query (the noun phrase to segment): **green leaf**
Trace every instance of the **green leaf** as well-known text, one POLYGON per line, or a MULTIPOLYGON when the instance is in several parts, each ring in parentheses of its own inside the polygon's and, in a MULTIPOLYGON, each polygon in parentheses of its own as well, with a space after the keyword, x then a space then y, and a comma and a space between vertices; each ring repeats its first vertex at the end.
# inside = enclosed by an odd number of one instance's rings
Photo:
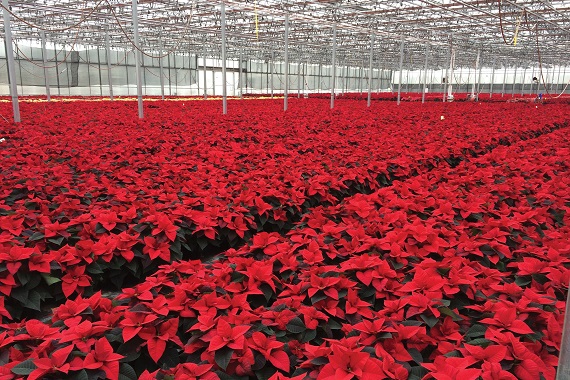
POLYGON ((161 359, 162 364, 167 368, 171 368, 177 366, 180 362, 180 353, 176 347, 167 347, 162 356, 161 359))
POLYGON ((64 239, 64 237, 62 236, 60 236, 56 238, 52 238, 48 239, 48 241, 58 246, 60 246, 64 239))
POLYGON ((481 346, 485 347, 492 343, 490 340, 483 338, 478 338, 465 342, 470 345, 481 346))
POLYGON ((302 343, 306 343, 311 341, 316 338, 317 334, 317 331, 315 330, 306 330, 301 341, 302 343))
POLYGON ((261 369, 257 371, 255 371, 256 376, 258 380, 269 380, 277 371, 276 369, 271 366, 266 366, 261 369))
POLYGON ((86 371, 84 369, 70 376, 69 380, 89 380, 89 377, 86 371))
POLYGON ((392 333, 388 332, 384 332, 376 335, 377 338, 380 339, 389 339, 393 337, 392 333))
POLYGON ((56 283, 61 282, 61 280, 48 274, 44 273, 41 274, 45 282, 46 282, 48 286, 50 286, 56 283))
POLYGON ((205 237, 201 237, 197 239, 196 240, 196 241, 198 245, 202 251, 206 249, 208 246, 210 242, 211 241, 207 238, 205 237))
POLYGON ((472 338, 476 337, 480 337, 484 336, 487 329, 488 328, 484 326, 479 324, 474 324, 467 332, 464 336, 472 338))
POLYGON ((13 289, 10 295, 10 296, 18 301, 23 305, 25 305, 27 301, 28 295, 28 291, 27 289, 22 287, 18 287, 18 288, 13 289))
POLYGON ((437 271, 440 275, 445 276, 450 272, 451 268, 447 267, 445 268, 437 268, 437 271))
POLYGON ((295 317, 288 323, 286 327, 287 331, 288 331, 295 334, 304 332, 306 330, 306 326, 305 326, 303 321, 298 317, 295 317))
POLYGON ((255 372, 256 371, 260 370, 265 367, 267 363, 267 359, 262 355, 258 353, 257 352, 254 356, 254 362, 251 366, 251 370, 255 372))
POLYGON ((320 290, 316 292, 312 298, 311 296, 311 302, 313 305, 318 302, 326 299, 327 298, 327 294, 326 296, 323 291, 320 290))
POLYGON ((130 272, 136 276, 138 271, 139 271, 140 265, 139 261, 137 259, 133 259, 132 261, 125 264, 125 266, 130 272))
POLYGON ((32 373, 38 367, 33 363, 33 359, 29 359, 13 367, 11 370, 14 374, 19 375, 28 375, 32 373))
POLYGON ((447 307, 440 307, 438 310, 443 314, 448 316, 452 318, 454 322, 455 321, 459 321, 464 320, 452 310, 447 307))
POLYGON ((121 363, 120 365, 120 369, 119 380, 136 380, 138 379, 137 375, 135 371, 129 364, 125 363, 121 363))
POLYGON ((29 293, 27 302, 25 304, 26 307, 33 310, 40 311, 41 311, 41 298, 39 293, 35 291, 30 291, 29 293))
POLYGON ((338 330, 342 329, 342 325, 333 319, 329 319, 328 323, 327 321, 327 326, 332 330, 338 330))
POLYGON ((408 380, 420 380, 428 374, 428 370, 423 367, 419 366, 413 366, 415 367, 411 367, 408 380))
POLYGON ((30 278, 30 274, 27 270, 23 269, 25 270, 18 270, 16 274, 17 277, 21 285, 25 285, 29 282, 30 278))
POLYGON ((28 241, 36 241, 41 240, 46 236, 43 233, 35 231, 28 239, 28 241))
POLYGON ((531 282, 530 276, 515 276, 515 284, 521 287, 523 287, 529 285, 531 282))
POLYGON ((249 378, 248 376, 244 376, 240 377, 233 375, 229 375, 224 372, 220 371, 216 371, 215 373, 217 374, 220 379, 221 380, 249 380, 249 378))
POLYGON ((224 347, 219 350, 216 351, 215 356, 215 361, 218 366, 223 370, 225 371, 231 360, 234 350, 230 348, 226 347, 224 347))
POLYGON ((403 263, 391 260, 388 261, 392 264, 392 265, 395 270, 398 270, 404 267, 404 265, 403 263))
POLYGON ((324 365, 329 363, 329 362, 328 358, 324 357, 316 357, 310 361, 312 365, 319 366, 324 365))
POLYGON ((439 319, 436 317, 422 314, 421 316, 420 314, 421 319, 431 328, 432 328, 438 323, 439 319))
POLYGON ((402 325, 407 326, 422 326, 423 324, 423 322, 416 320, 409 319, 401 322, 402 325))
POLYGON ((423 357, 420 352, 420 351, 414 348, 410 348, 408 351, 408 352, 412 358, 417 364, 422 365, 420 364, 424 362, 423 357))
POLYGON ((444 355, 446 357, 461 357, 461 355, 459 351, 458 350, 454 350, 449 352, 444 355))
POLYGON ((273 291, 270 285, 265 283, 261 283, 263 284, 260 284, 259 289, 263 292, 263 296, 264 294, 266 300, 269 301, 273 296, 273 291))
POLYGON ((92 262, 87 268, 87 272, 90 274, 94 275, 99 274, 103 274, 104 272, 99 263, 95 262, 92 262))

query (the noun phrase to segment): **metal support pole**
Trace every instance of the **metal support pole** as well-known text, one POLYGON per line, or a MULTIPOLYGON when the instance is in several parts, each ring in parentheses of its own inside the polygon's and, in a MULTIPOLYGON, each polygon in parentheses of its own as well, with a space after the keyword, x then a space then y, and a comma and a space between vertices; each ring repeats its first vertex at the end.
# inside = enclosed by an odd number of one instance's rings
POLYGON ((558 67, 558 73, 556 85, 555 89, 555 93, 558 94, 558 90, 560 82, 561 68, 560 64, 558 67))
POLYGON ((345 92, 348 92, 347 82, 348 70, 348 65, 344 66, 341 66, 341 76, 342 80, 341 93, 344 97, 345 92))
POLYGON ((334 107, 335 94, 336 74, 336 51, 337 45, 336 36, 337 34, 336 29, 336 25, 337 24, 333 25, 333 45, 332 56, 331 79, 331 93, 330 108, 333 109, 334 107))
POLYGON ((307 78, 306 80, 307 72, 307 62, 304 62, 303 65, 303 70, 302 81, 304 96, 305 98, 309 96, 309 90, 307 87, 307 78))
POLYGON ((562 89, 563 93, 566 93, 566 89, 569 88, 565 85, 569 82, 567 81, 566 80, 566 66, 564 66, 564 71, 562 73, 562 89))
POLYGON ((297 98, 300 98, 301 84, 301 62, 298 62, 297 67, 297 98))
POLYGON ((492 98, 493 93, 494 89, 495 68, 496 59, 497 58, 493 58, 492 68, 492 72, 491 81, 489 98, 492 98))
MULTIPOLYGON (((195 78, 197 87, 197 91, 196 95, 198 96, 200 93, 199 75, 198 58, 197 53, 195 56, 196 62, 196 66, 194 78, 195 78)), ((192 60, 192 52, 189 52, 189 70, 191 74, 192 60)), ((190 95, 192 95, 191 87, 192 85, 191 79, 192 81, 192 74, 190 77, 190 95)))
POLYGON ((451 49, 450 59, 449 76, 447 90, 447 101, 452 101, 454 100, 453 91, 453 84, 452 86, 454 74, 455 56, 455 49, 451 49))
POLYGON ((274 63, 275 55, 273 51, 272 50, 271 57, 271 78, 270 76, 271 84, 271 98, 275 97, 274 96, 274 63))
POLYGON ((173 66, 176 72, 175 56, 173 56, 173 61, 171 65, 170 55, 167 56, 168 76, 169 96, 172 96, 172 88, 171 73, 173 66))
POLYGON ((367 102, 367 106, 370 107, 371 103, 372 82, 373 72, 373 67, 374 45, 374 41, 375 35, 371 33, 370 43, 369 64, 369 72, 368 91, 367 102))
POLYGON ((401 96, 402 76, 403 65, 404 55, 404 39, 403 34, 401 38, 400 50, 399 71, 398 91, 397 94, 397 105, 400 105, 401 96))
MULTIPOLYGON (((449 84, 449 67, 446 67, 445 70, 445 78, 442 88, 443 95, 442 96, 442 102, 445 102, 447 97, 447 88, 449 84)), ((446 55, 446 61, 444 62, 448 62, 450 59, 450 50, 447 50, 446 55)), ((443 74, 443 69, 442 72, 443 74)))
MULTIPOLYGON (((384 59, 384 55, 383 54, 379 60, 378 67, 378 84, 377 93, 379 93, 381 89, 383 76, 383 71, 381 67, 383 63, 384 59)), ((392 90, 393 92, 393 89, 392 90)))
POLYGON ((216 91, 215 93, 216 87, 215 68, 215 64, 216 60, 212 58, 212 95, 214 98, 216 95, 216 91))
POLYGON ((164 100, 164 83, 163 64, 163 56, 162 58, 163 53, 162 40, 161 36, 161 32, 160 30, 158 39, 159 43, 159 75, 160 81, 161 95, 161 99, 164 100))
POLYGON ((479 94, 481 93, 481 81, 483 64, 482 63, 480 58, 479 63, 479 72, 477 81, 477 85, 476 89, 477 93, 476 96, 476 100, 480 99, 479 98, 479 94))
MULTIPOLYGON (((60 73, 59 68, 59 64, 57 58, 58 53, 57 50, 55 42, 54 44, 54 56, 55 66, 56 78, 57 82, 58 96, 61 96, 60 73)), ((100 79, 100 84, 101 82, 101 76, 100 79)), ((101 89, 101 93, 102 95, 102 91, 101 89)), ((99 48, 98 51, 99 53, 99 48)))
POLYGON ((289 79, 288 75, 289 73, 288 47, 289 27, 289 16, 287 13, 285 16, 285 28, 284 45, 285 43, 284 50, 284 56, 285 54, 284 61, 285 59, 284 66, 285 64, 284 71, 284 107, 284 111, 286 111, 288 107, 288 101, 289 79))
POLYGON ((227 92, 226 79, 227 81, 226 74, 226 22, 225 5, 225 1, 222 0, 221 5, 221 46, 222 80, 222 95, 223 115, 227 114, 227 92))
MULTIPOLYGON (((459 70, 458 90, 457 92, 461 93, 461 89, 463 74, 463 67, 461 66, 459 70)), ((469 68, 468 70, 468 74, 466 84, 466 93, 468 90, 469 72, 469 68)))
POLYGON ((319 63, 319 68, 317 84, 318 82, 318 93, 321 93, 322 79, 322 63, 319 63))
MULTIPOLYGON (((100 51, 99 47, 97 47, 98 71, 99 82, 100 92, 100 96, 103 97, 102 83, 101 66, 101 60, 100 51)), ((58 71, 56 66, 56 68, 56 74, 58 71)), ((59 79, 58 81, 58 88, 59 86, 59 79)))
POLYGON ((359 88, 359 93, 362 94, 362 66, 360 66, 358 70, 359 82, 358 86, 359 88))
POLYGON ((425 58, 424 73, 424 77, 422 91, 422 103, 425 103, 425 93, 427 83, 428 63, 429 50, 429 46, 430 45, 426 44, 425 51, 425 58))
MULTIPOLYGON (((89 96, 92 96, 91 79, 91 75, 90 70, 91 72, 91 67, 90 63, 91 63, 90 55, 90 51, 88 49, 84 52, 86 52, 86 60, 88 64, 87 67, 87 75, 89 92, 89 96)), ((44 67, 44 79, 47 80, 46 72, 44 67)))
POLYGON ((513 84, 511 93, 511 97, 514 97, 515 90, 516 84, 517 66, 515 66, 514 78, 513 79, 513 84))
POLYGON ((45 33, 44 31, 40 31, 41 41, 43 66, 44 66, 43 70, 44 74, 44 80, 46 92, 46 97, 48 102, 52 101, 51 100, 50 88, 47 70, 47 61, 46 40, 45 33))
POLYGON ((239 57, 238 72, 238 82, 240 97, 240 99, 243 99, 243 95, 242 76, 242 67, 243 53, 240 49, 239 57))
POLYGON ((503 81, 502 88, 501 97, 504 97, 505 92, 505 88, 507 72, 507 68, 508 67, 504 66, 503 73, 503 81))
POLYGON ((204 83, 203 96, 206 101, 207 98, 207 74, 206 55, 206 46, 204 43, 203 48, 203 79, 204 83))
MULTIPOLYGON (((534 84, 534 79, 531 80, 530 90, 530 94, 533 94, 534 84)), ((535 68, 533 65, 531 75, 533 79, 535 76, 535 68)))
MULTIPOLYGON (((479 60, 481 52, 478 48, 477 51, 477 58, 475 61, 475 71, 473 74, 473 85, 471 88, 471 99, 474 100, 475 100, 475 87, 477 84, 477 70, 479 67, 479 60)), ((469 68, 469 72, 471 72, 471 68, 469 68)))
POLYGON ((17 123, 21 121, 16 80, 13 49, 10 15, 8 11, 9 7, 9 3, 8 0, 2 0, 3 8, 3 14, 5 34, 6 58, 9 79, 10 93, 12 99, 13 113, 13 120, 17 123))
POLYGON ((136 72, 137 91, 138 105, 138 115, 140 119, 144 118, 143 104, 142 97, 142 85, 141 64, 140 59, 141 57, 139 47, 140 47, 139 40, 138 19, 137 0, 132 0, 132 12, 134 35, 135 54, 136 72))
POLYGON ((565 380, 570 378, 570 311, 570 292, 568 292, 563 326, 560 348, 558 367, 556 375, 556 380, 565 380))
POLYGON ((521 96, 524 96, 525 92, 524 92, 526 80, 527 67, 525 67, 523 74, 522 84, 521 89, 521 96))
POLYGON ((110 46, 109 35, 109 31, 107 30, 105 35, 106 49, 107 72, 108 82, 109 96, 111 101, 113 101, 113 94, 112 75, 111 70, 112 68, 111 63, 110 46))
MULTIPOLYGON (((177 70, 176 58, 176 54, 173 54, 172 57, 173 61, 174 73, 174 80, 175 88, 174 95, 178 95, 178 74, 179 70, 177 70)), ((181 69, 185 68, 184 67, 184 58, 182 55, 182 65, 181 69)), ((171 86, 171 82, 169 78, 169 86, 171 86)), ((169 67, 169 71, 170 73, 170 69, 169 67)))

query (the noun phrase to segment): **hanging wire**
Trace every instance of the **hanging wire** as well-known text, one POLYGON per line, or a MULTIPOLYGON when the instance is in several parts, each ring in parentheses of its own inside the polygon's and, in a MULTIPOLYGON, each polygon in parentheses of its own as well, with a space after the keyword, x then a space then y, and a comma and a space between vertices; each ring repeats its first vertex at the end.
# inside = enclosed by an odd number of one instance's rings
POLYGON ((503 27, 503 13, 501 5, 502 1, 503 0, 496 0, 499 4, 499 26, 501 30, 501 35, 503 38, 503 42, 507 45, 515 45, 517 44, 517 40, 519 28, 522 18, 523 15, 524 17, 526 22, 528 23, 528 21, 526 13, 526 9, 523 9, 520 14, 518 18, 517 25, 515 30, 515 34, 511 40, 511 42, 507 41, 507 37, 505 37, 505 31, 503 27))
MULTIPOLYGON (((29 27, 38 29, 45 32, 61 32, 76 28, 92 16, 93 14, 99 7, 104 1, 109 2, 106 0, 99 0, 97 4, 92 8, 90 10, 86 16, 81 18, 78 22, 67 27, 63 28, 48 29, 38 25, 32 24, 34 23, 29 22, 15 14, 14 12, 0 3, 0 7, 4 9, 17 20, 29 26, 29 27)), ((81 9, 81 13, 88 8, 86 7, 81 9)))
MULTIPOLYGON (((181 80, 177 80, 171 81, 172 77, 171 74, 167 75, 163 73, 162 77, 167 80, 172 84, 177 84, 175 85, 181 84, 188 75, 191 70, 190 68, 186 70, 189 71, 183 76, 181 80)), ((149 69, 153 68, 157 68, 155 67, 150 67, 144 66, 145 71, 157 78, 160 78, 160 74, 155 74, 149 69)), ((182 70, 185 68, 181 68, 176 70, 176 74, 177 74, 182 70)))
POLYGON ((542 67, 541 51, 540 50, 538 34, 538 21, 535 25, 535 31, 536 43, 537 53, 539 64, 540 76, 542 80, 543 85, 548 97, 551 97, 546 84, 542 67))
POLYGON ((259 34, 258 17, 257 0, 255 0, 254 4, 255 20, 256 34, 256 38, 259 42, 259 34))
MULTIPOLYGON (((522 21, 522 17, 524 16, 525 24, 527 30, 532 32, 534 28, 536 46, 538 62, 539 64, 539 76, 541 80, 543 86, 546 93, 549 98, 559 98, 563 94, 570 83, 570 80, 561 93, 555 97, 552 96, 549 91, 544 76, 540 46, 539 39, 538 21, 532 29, 529 22, 527 12, 524 8, 518 18, 516 27, 515 34, 511 43, 507 42, 503 29, 502 14, 501 6, 502 0, 498 0, 499 10, 499 16, 500 28, 502 36, 504 42, 509 45, 513 44, 516 45, 518 36, 519 28, 522 21)), ((539 84, 540 87, 540 81, 539 84)))
MULTIPOLYGON (((24 71, 28 74, 39 79, 43 79, 46 77, 42 75, 37 75, 31 72, 25 68, 25 66, 20 63, 19 66, 20 69, 24 71)), ((30 61, 24 60, 24 62, 28 62, 30 61)))
POLYGON ((566 90, 570 84, 570 79, 566 84, 561 93, 551 99, 556 99, 561 97, 566 91, 566 90))
MULTIPOLYGON (((78 30, 72 43, 72 44, 68 45, 72 48, 66 54, 62 60, 57 61, 57 58, 60 53, 64 51, 66 44, 64 44, 61 50, 55 54, 54 59, 56 61, 56 65, 52 66, 46 66, 38 64, 28 57, 23 52, 18 46, 15 40, 13 42, 16 48, 17 54, 23 56, 25 60, 40 68, 47 69, 52 68, 56 68, 62 64, 67 61, 67 59, 71 54, 74 50, 75 45, 78 39, 79 29, 78 30)), ((51 59, 50 62, 54 62, 51 59)))
POLYGON ((281 75, 276 72, 275 67, 275 63, 272 59, 271 62, 271 74, 275 74, 280 82, 281 86, 282 85, 284 84, 279 75, 281 75))
POLYGON ((79 58, 79 59, 89 66, 96 69, 103 71, 107 71, 121 66, 120 64, 126 60, 128 55, 128 51, 125 50, 125 53, 123 58, 115 64, 112 64, 110 69, 106 67, 103 67, 97 66, 88 61, 84 60, 80 55, 79 58))
MULTIPOLYGON (((108 0, 101 0, 107 3, 111 12, 121 31, 129 42, 135 49, 139 51, 144 55, 151 58, 163 58, 169 55, 178 49, 184 40, 184 38, 180 38, 176 43, 171 49, 167 50, 166 54, 156 56, 149 54, 144 51, 138 46, 135 43, 130 37, 120 21, 112 6, 108 0)), ((192 21, 194 13, 196 6, 195 0, 192 4, 191 12, 185 25, 183 34, 186 35, 189 28, 190 22, 192 21)))

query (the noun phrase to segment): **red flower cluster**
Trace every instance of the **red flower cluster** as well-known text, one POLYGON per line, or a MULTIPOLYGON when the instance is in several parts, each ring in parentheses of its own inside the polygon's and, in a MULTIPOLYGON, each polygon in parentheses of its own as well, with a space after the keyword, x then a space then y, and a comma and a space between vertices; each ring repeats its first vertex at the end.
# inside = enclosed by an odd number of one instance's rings
MULTIPOLYGON (((1 150, 8 163, 1 169, 6 183, 0 198, 0 309, 3 331, 0 335, 0 377, 7 379, 73 376, 83 378, 163 378, 370 379, 521 379, 554 378, 570 270, 569 221, 570 154, 565 105, 547 105, 548 116, 524 105, 435 104, 428 107, 413 103, 367 110, 348 100, 332 113, 321 100, 292 102, 291 113, 275 113, 276 102, 250 100, 232 105, 249 109, 223 118, 211 103, 156 103, 145 122, 129 121, 125 103, 101 103, 115 111, 94 116, 92 104, 76 103, 73 125, 49 113, 34 126, 11 126, 1 150), (108 297, 109 283, 122 290, 108 297), (56 306, 46 319, 45 304, 56 306), (196 261, 211 250, 220 254, 196 261), (164 121, 165 109, 173 116, 164 121)), ((67 104, 47 105, 61 111, 67 104)), ((22 107, 30 113, 37 104, 22 107)))

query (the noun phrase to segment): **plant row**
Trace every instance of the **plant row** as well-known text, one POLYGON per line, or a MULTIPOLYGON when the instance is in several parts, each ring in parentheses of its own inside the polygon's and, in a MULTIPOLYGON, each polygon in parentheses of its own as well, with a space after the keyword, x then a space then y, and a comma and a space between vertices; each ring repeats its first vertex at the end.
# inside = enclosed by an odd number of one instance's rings
POLYGON ((452 168, 467 158, 484 154, 500 146, 539 136, 567 126, 567 118, 562 107, 548 105, 548 116, 534 108, 504 105, 489 114, 481 113, 483 105, 440 105, 430 109, 409 105, 408 109, 366 110, 349 103, 331 113, 320 100, 302 101, 287 114, 276 115, 277 103, 247 101, 249 113, 242 111, 235 115, 220 116, 216 107, 200 102, 200 116, 195 102, 158 102, 148 105, 147 120, 128 119, 129 103, 100 103, 99 109, 87 102, 48 104, 23 104, 24 112, 37 112, 34 122, 10 127, 1 146, 5 164, 1 169, 4 182, 0 199, 0 291, 4 296, 5 318, 19 319, 39 316, 49 306, 59 305, 72 295, 114 290, 139 283, 157 270, 158 265, 176 260, 209 257, 232 247, 239 248, 257 232, 287 232, 312 208, 319 205, 335 205, 353 194, 370 193, 382 187, 436 168, 452 168))
POLYGON ((375 191, 346 197, 340 203, 314 207, 285 235, 274 232, 257 232, 246 246, 227 250, 211 263, 195 260, 166 264, 142 283, 125 289, 113 300, 96 295, 71 299, 54 310, 49 321, 30 320, 4 324, 0 340, 4 378, 99 378, 294 379, 541 379, 554 379, 559 348, 569 271, 570 148, 568 135, 562 130, 538 138, 497 148, 485 155, 464 161, 454 167, 442 166, 375 191))

